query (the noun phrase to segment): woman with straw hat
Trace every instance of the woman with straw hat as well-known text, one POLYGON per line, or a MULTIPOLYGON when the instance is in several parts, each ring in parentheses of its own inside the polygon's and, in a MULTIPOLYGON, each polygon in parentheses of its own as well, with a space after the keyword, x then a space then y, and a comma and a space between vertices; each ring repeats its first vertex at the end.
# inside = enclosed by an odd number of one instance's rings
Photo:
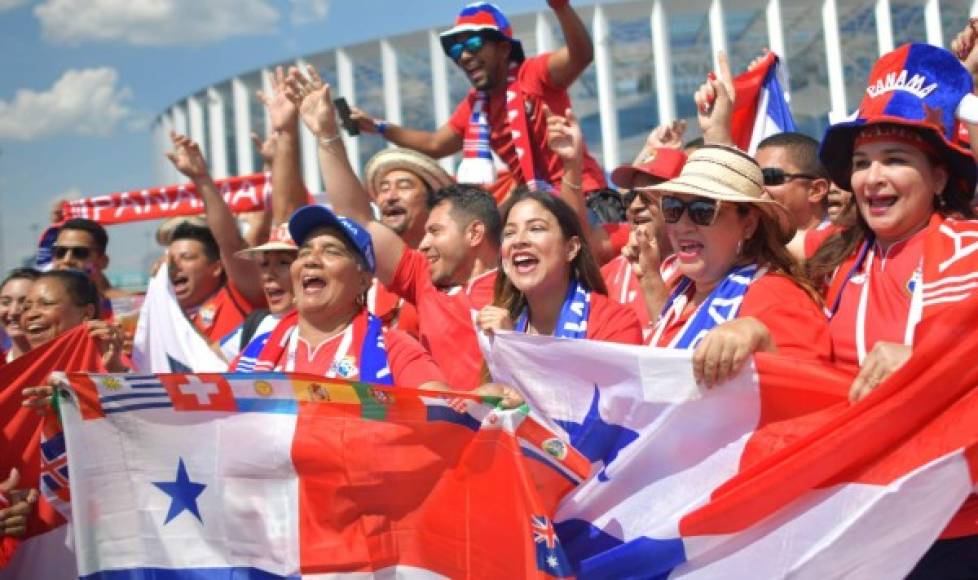
MULTIPOLYGON (((955 141, 960 125, 956 116, 975 106, 972 76, 950 52, 930 45, 907 44, 881 57, 872 69, 861 105, 853 118, 828 128, 819 155, 836 183, 853 192, 858 223, 828 239, 807 265, 815 281, 829 279, 827 298, 834 359, 838 365, 859 370, 848 395, 853 402, 863 399, 906 362, 914 347, 918 323, 935 319, 958 341, 960 334, 953 332, 960 310, 974 300, 974 280, 978 265, 978 227, 971 206, 976 183, 975 157, 955 141)), ((978 500, 973 494, 911 574, 911 578, 978 578, 978 500)))
POLYGON ((795 234, 787 209, 765 195, 761 169, 752 158, 735 148, 710 144, 692 153, 678 178, 641 190, 641 195, 657 195, 667 234, 677 256, 679 275, 667 289, 668 295, 651 337, 652 346, 695 350, 693 360, 696 379, 710 386, 736 373, 754 351, 775 351, 800 358, 828 358, 830 346, 826 321, 819 304, 817 295, 784 245, 795 234))

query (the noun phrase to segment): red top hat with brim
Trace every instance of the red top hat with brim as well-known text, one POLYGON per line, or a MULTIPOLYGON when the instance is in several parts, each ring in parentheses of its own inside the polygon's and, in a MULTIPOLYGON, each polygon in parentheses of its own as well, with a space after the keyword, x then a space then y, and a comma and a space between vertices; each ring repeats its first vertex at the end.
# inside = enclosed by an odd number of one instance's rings
POLYGON ((501 39, 506 40, 512 45, 511 60, 521 63, 525 58, 521 42, 513 37, 512 28, 508 20, 501 10, 493 4, 488 2, 477 2, 465 6, 456 19, 454 27, 440 34, 440 40, 445 54, 450 56, 450 50, 455 41, 455 37, 462 33, 490 32, 501 39))
MULTIPOLYGON (((972 77, 957 58, 947 50, 927 44, 906 44, 880 57, 871 71, 865 93, 856 113, 847 120, 829 127, 822 140, 819 156, 834 182, 845 189, 851 190, 851 162, 856 139, 874 125, 911 128, 923 147, 933 151, 946 163, 961 192, 970 196, 974 190, 976 181, 976 161, 970 150, 962 146, 956 139, 960 127, 959 118, 978 121, 978 97, 974 96, 972 77)), ((888 130, 893 137, 900 131, 881 127, 874 130, 884 139, 888 130)))

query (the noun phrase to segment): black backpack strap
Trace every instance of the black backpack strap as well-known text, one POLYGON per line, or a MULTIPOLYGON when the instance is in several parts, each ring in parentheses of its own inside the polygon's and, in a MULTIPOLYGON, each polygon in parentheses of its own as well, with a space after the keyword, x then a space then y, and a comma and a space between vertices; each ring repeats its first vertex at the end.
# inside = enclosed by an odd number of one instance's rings
POLYGON ((258 327, 266 316, 270 315, 270 310, 261 308, 251 311, 246 317, 242 325, 242 330, 240 340, 240 346, 239 350, 243 351, 253 338, 258 327))

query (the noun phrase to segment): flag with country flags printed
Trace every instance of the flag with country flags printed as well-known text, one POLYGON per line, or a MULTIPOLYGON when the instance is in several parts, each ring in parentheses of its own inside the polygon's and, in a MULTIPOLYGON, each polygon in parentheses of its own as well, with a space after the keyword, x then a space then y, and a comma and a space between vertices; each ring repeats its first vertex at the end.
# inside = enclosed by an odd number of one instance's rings
POLYGON ((462 403, 435 392, 373 386, 310 375, 266 373, 262 374, 178 374, 147 376, 73 374, 58 395, 69 462, 75 548, 81 578, 245 577, 293 578, 342 573, 420 577, 561 577, 571 573, 567 557, 551 523, 559 499, 586 477, 591 463, 524 410, 497 410, 491 401, 469 396, 462 403))
POLYGON ((690 352, 496 332, 488 358, 494 379, 518 385, 532 409, 550 418, 554 427, 594 465, 593 475, 563 500, 552 523, 574 572, 584 578, 899 578, 905 576, 936 540, 975 534, 978 527, 978 503, 974 495, 978 468, 978 370, 973 363, 977 347, 978 305, 972 299, 947 316, 927 317, 918 327, 911 359, 863 401, 850 405, 846 395, 854 376, 814 363, 760 354, 736 377, 709 390, 697 386, 691 373, 690 352))

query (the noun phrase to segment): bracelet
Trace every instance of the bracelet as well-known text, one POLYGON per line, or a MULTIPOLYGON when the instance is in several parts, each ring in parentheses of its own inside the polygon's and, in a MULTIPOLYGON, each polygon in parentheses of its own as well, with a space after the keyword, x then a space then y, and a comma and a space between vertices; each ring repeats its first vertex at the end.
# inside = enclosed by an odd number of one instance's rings
POLYGON ((374 121, 377 132, 381 135, 385 135, 388 127, 388 122, 384 120, 375 120, 374 121))
POLYGON ((320 137, 318 142, 320 146, 328 146, 337 141, 341 140, 341 136, 338 132, 337 134, 331 137, 320 137))

